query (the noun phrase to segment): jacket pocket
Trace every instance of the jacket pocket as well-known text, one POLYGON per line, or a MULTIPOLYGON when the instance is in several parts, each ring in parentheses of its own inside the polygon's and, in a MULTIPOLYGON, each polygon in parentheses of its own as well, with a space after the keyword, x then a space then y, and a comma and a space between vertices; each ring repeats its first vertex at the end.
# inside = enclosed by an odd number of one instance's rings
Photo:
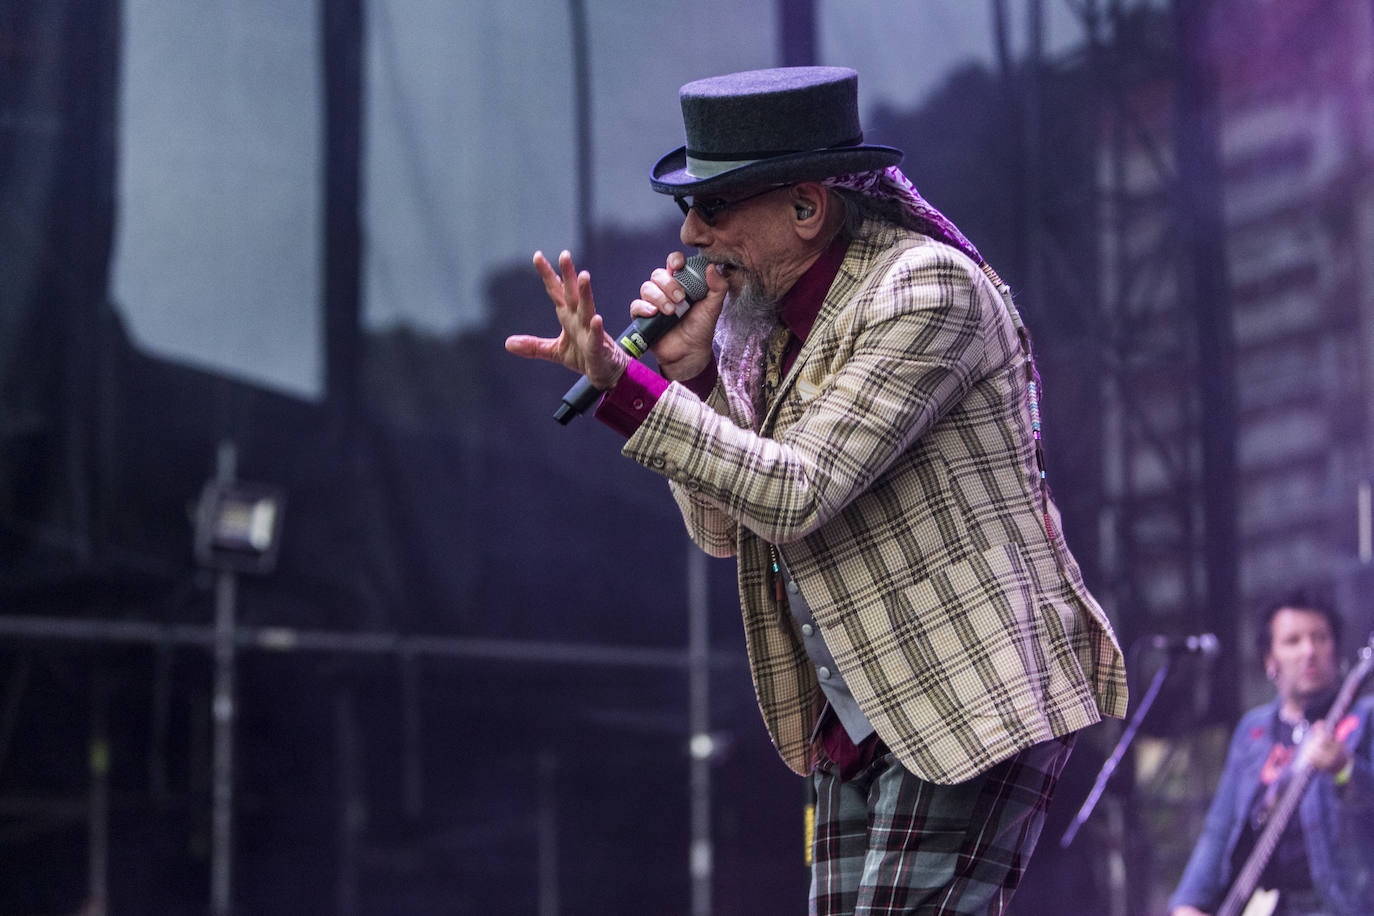
POLYGON ((916 718, 940 723, 938 727, 989 737, 1018 731, 1038 716, 1039 700, 1034 685, 1040 678, 1036 634, 1038 614, 1032 582, 1020 550, 1015 544, 1002 544, 937 570, 931 575, 892 595, 878 618, 864 624, 872 638, 861 664, 901 706, 915 711, 916 718))

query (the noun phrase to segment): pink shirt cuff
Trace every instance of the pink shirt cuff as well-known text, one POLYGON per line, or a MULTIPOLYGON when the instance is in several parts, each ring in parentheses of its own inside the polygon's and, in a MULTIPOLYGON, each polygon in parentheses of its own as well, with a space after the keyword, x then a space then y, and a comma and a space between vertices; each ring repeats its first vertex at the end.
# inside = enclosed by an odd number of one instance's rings
MULTIPOLYGON (((637 430, 670 383, 660 375, 639 361, 632 361, 618 383, 604 395, 595 412, 595 417, 628 438, 637 430)), ((682 384, 704 401, 717 381, 717 370, 714 360, 701 373, 682 384)))
POLYGON ((625 374, 604 396, 594 414, 601 421, 628 438, 635 432, 669 384, 667 380, 640 362, 631 361, 625 374))

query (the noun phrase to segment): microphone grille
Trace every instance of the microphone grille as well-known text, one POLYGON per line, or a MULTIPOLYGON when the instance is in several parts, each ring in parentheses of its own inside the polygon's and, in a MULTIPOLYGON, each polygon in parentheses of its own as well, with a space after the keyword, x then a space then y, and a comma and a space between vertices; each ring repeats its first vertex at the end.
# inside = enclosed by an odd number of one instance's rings
POLYGON ((709 291, 705 277, 705 271, 709 263, 705 255, 699 254, 687 258, 683 268, 675 272, 673 276, 683 288, 689 302, 696 302, 706 297, 709 291))

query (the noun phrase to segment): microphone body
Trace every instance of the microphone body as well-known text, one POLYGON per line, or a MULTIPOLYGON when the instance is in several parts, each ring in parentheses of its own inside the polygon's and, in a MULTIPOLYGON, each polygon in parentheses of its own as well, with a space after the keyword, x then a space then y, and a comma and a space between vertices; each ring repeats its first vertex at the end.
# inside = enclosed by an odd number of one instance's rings
MULTIPOLYGON (((652 316, 636 318, 617 338, 618 345, 635 359, 639 359, 686 314, 691 305, 705 297, 709 291, 705 279, 705 271, 709 262, 705 256, 698 254, 687 259, 683 268, 672 275, 684 289, 686 300, 678 304, 674 314, 657 313, 652 316)), ((565 426, 577 415, 584 412, 596 403, 603 392, 591 384, 587 377, 583 376, 564 395, 553 419, 565 426)))
POLYGON ((1219 651, 1219 641, 1215 634, 1209 633, 1197 634, 1199 635, 1176 636, 1156 635, 1147 637, 1148 645, 1152 648, 1173 653, 1187 654, 1196 653, 1208 657, 1217 655, 1219 651))

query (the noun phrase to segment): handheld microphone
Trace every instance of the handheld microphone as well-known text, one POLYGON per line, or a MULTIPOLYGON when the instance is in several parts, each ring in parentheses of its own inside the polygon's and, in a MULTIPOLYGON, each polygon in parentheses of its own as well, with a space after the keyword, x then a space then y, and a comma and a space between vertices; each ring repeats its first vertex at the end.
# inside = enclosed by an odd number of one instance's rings
POLYGON ((1209 633, 1203 633, 1198 635, 1176 636, 1157 635, 1146 637, 1149 646, 1155 649, 1175 653, 1197 653, 1207 657, 1215 656, 1219 651, 1219 641, 1215 634, 1209 633))
MULTIPOLYGON (((634 359, 638 359, 685 315, 692 304, 706 297, 709 291, 705 278, 705 270, 709 263, 705 255, 698 254, 686 259, 685 267, 673 273, 673 277, 683 288, 686 295, 685 301, 678 304, 673 315, 659 312, 652 316, 636 318, 619 336, 616 343, 634 359)), ((587 377, 583 376, 564 395, 553 419, 566 426, 572 419, 596 403, 602 392, 591 384, 587 377)))

